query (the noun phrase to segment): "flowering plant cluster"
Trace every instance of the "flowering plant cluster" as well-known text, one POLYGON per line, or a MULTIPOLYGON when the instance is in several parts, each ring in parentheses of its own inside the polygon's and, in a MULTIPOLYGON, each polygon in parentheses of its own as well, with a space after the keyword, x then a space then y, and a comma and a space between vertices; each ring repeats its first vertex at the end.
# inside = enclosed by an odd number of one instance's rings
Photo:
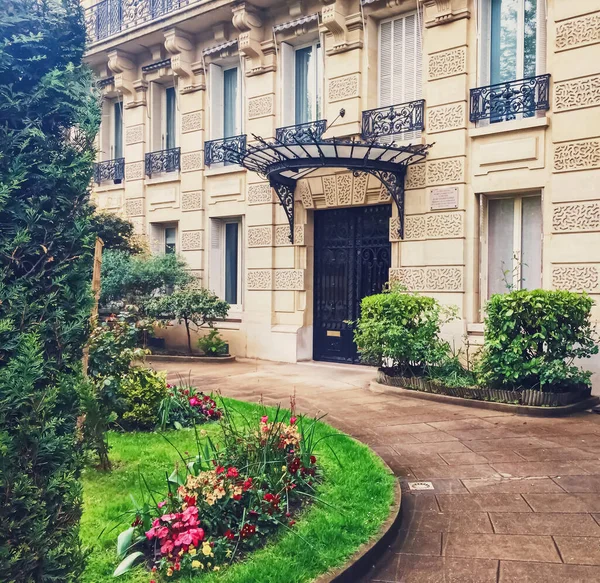
POLYGON ((226 411, 222 420, 223 438, 219 449, 208 439, 203 451, 186 461, 186 474, 181 476, 178 469, 170 476, 169 493, 156 509, 143 512, 138 509, 132 526, 138 543, 131 546, 152 565, 152 572, 168 577, 218 570, 263 544, 282 526, 290 528, 295 524, 293 516, 304 504, 314 500, 314 486, 323 478, 312 450, 314 423, 308 422, 304 432, 300 426, 304 421, 293 416, 286 422, 279 418, 279 410, 271 422, 265 414, 256 428, 239 431, 226 411))
POLYGON ((187 427, 200 424, 209 421, 217 421, 221 418, 223 413, 212 396, 207 395, 192 386, 167 384, 167 395, 160 404, 159 411, 160 428, 164 429, 169 426, 177 428, 187 427))

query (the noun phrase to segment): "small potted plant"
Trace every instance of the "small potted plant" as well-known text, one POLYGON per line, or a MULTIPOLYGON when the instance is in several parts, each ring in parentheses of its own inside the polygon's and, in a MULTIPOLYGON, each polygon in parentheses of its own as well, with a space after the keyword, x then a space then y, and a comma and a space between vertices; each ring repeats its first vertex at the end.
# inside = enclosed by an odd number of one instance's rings
POLYGON ((218 330, 213 328, 208 334, 199 338, 197 342, 197 346, 205 356, 214 357, 222 357, 229 356, 229 345, 220 336, 218 330))

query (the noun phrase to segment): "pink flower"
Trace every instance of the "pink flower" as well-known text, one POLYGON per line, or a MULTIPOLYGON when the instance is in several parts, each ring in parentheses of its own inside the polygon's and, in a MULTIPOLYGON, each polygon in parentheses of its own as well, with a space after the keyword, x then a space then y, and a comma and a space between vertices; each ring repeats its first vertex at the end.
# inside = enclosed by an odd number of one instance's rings
POLYGON ((226 469, 222 466, 217 466, 216 470, 215 471, 216 475, 218 475, 222 474, 225 470, 226 469))
POLYGON ((227 477, 230 478, 234 478, 238 477, 239 474, 237 469, 234 467, 230 467, 227 471, 227 477))
POLYGON ((162 501, 158 503, 157 506, 160 509, 164 507, 167 503, 166 501, 162 501))
POLYGON ((174 549, 174 545, 173 541, 169 540, 167 540, 161 547, 161 553, 162 555, 166 555, 173 551, 174 549))
POLYGON ((268 421, 268 416, 266 415, 261 418, 261 422, 262 424, 266 424, 268 421))
POLYGON ((194 407, 199 405, 200 403, 200 401, 194 396, 190 398, 189 401, 190 406, 194 407))
POLYGON ((290 418, 290 424, 293 425, 296 423, 297 419, 294 415, 293 417, 290 418))

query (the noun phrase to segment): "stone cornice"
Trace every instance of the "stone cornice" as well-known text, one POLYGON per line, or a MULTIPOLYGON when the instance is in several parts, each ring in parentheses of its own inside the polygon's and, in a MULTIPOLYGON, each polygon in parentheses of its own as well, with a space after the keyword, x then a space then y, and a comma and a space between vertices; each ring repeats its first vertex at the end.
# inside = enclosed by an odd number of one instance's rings
POLYGON ((424 20, 426 28, 430 28, 465 18, 470 18, 469 0, 418 0, 424 7, 424 20))

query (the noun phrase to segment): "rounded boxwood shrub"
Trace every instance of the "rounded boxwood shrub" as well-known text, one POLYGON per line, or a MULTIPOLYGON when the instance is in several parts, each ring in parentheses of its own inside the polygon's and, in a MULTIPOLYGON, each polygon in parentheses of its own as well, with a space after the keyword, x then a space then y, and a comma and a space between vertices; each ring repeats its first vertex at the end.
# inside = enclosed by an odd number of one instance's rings
POLYGON ((122 380, 120 389, 125 405, 125 410, 122 415, 122 422, 124 427, 129 430, 150 430, 155 428, 159 421, 158 414, 161 402, 167 395, 166 375, 146 368, 132 368, 126 377, 122 380))
POLYGON ((590 386, 591 373, 573 365, 574 359, 590 357, 598 352, 595 333, 591 321, 591 309, 594 301, 586 294, 538 289, 534 290, 520 290, 492 296, 486 307, 485 334, 484 346, 478 366, 479 383, 493 388, 514 389, 518 388, 560 391, 576 390, 590 386))

